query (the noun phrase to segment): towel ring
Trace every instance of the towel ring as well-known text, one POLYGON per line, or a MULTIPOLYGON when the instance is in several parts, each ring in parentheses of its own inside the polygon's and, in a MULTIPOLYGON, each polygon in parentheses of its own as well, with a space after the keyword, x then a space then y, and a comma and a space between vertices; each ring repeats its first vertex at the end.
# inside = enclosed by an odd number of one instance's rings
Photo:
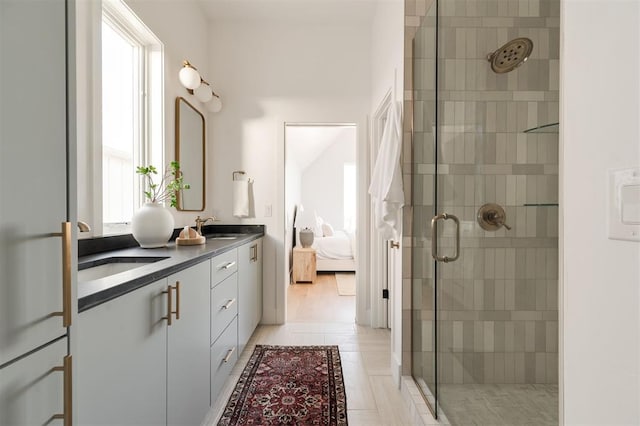
MULTIPOLYGON (((232 174, 232 180, 234 181, 239 180, 236 175, 246 175, 246 172, 244 171, 233 171, 232 174)), ((248 181, 249 183, 253 183, 253 179, 249 178, 248 177, 248 181)))

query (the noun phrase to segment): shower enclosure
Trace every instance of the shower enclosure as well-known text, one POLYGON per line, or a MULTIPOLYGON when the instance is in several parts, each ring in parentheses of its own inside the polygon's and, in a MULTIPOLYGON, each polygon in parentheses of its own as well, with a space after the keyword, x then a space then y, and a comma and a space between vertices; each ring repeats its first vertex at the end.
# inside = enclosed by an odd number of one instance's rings
POLYGON ((558 142, 559 0, 520 1, 496 0, 427 0, 426 16, 422 16, 413 42, 412 204, 412 374, 434 414, 456 425, 558 424, 558 142))

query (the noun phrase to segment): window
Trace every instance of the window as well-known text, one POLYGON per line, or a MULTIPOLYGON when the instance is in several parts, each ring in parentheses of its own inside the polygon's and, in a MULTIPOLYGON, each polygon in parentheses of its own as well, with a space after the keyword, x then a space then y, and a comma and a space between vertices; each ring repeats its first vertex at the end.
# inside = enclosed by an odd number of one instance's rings
POLYGON ((134 196, 138 191, 134 191, 136 184, 134 164, 138 163, 141 145, 140 112, 143 101, 140 88, 141 78, 140 65, 143 46, 129 38, 103 17, 102 26, 102 124, 103 223, 127 223, 131 218, 135 203, 134 196))
POLYGON ((161 43, 130 9, 119 0, 103 1, 101 28, 101 141, 100 145, 101 177, 101 200, 93 200, 101 203, 102 234, 112 234, 130 232, 130 222, 134 212, 144 201, 140 179, 135 172, 137 165, 154 164, 159 170, 163 170, 163 121, 162 70, 163 64, 161 43))

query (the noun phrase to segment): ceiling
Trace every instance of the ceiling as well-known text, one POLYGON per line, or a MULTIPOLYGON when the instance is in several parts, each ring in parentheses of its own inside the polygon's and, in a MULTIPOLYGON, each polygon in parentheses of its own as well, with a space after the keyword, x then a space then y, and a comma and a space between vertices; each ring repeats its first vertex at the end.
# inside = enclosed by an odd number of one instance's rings
POLYGON ((382 0, 200 0, 207 17, 213 21, 229 21, 240 20, 244 21, 277 22, 281 21, 320 24, 369 24, 373 18, 377 2, 382 0))
POLYGON ((310 125, 306 126, 290 125, 286 127, 285 137, 286 143, 286 161, 295 161, 302 172, 319 157, 329 146, 338 141, 356 137, 356 125, 316 126, 310 125))

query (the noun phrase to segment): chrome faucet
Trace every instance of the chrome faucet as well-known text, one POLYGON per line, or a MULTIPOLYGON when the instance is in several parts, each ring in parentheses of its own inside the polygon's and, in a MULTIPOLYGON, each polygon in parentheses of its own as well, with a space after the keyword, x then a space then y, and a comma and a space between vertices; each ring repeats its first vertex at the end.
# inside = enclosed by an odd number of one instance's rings
POLYGON ((195 220, 196 226, 196 232, 200 235, 202 235, 201 228, 203 224, 210 220, 212 221, 216 221, 218 219, 213 216, 206 218, 202 219, 199 215, 195 220))
POLYGON ((77 223, 78 229, 79 227, 80 232, 87 232, 91 231, 91 227, 85 222, 81 221, 78 221, 77 223))

